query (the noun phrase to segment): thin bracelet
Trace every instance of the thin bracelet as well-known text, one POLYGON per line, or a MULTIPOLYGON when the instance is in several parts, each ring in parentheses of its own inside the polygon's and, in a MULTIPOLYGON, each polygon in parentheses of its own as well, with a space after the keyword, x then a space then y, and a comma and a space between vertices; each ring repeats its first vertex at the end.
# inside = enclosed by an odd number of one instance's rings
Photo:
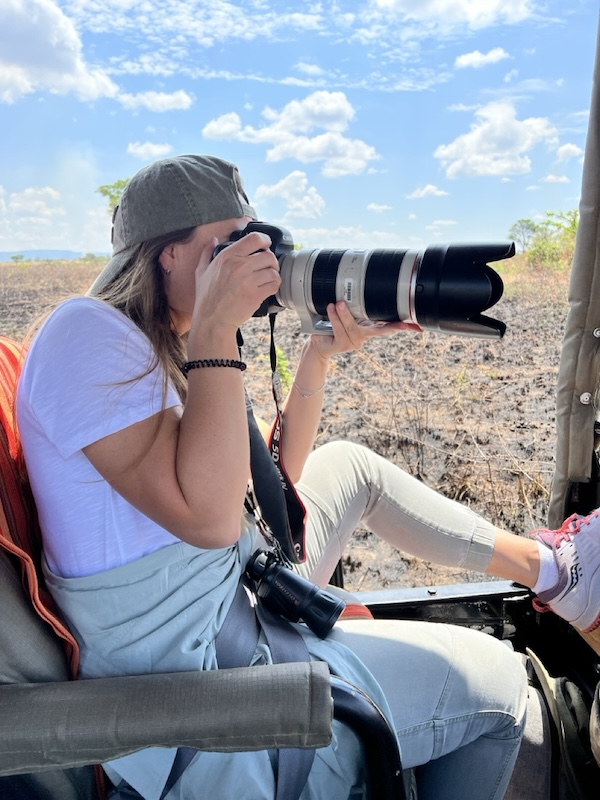
POLYGON ((181 365, 181 369, 184 375, 187 375, 190 370, 198 368, 211 367, 229 367, 238 369, 242 371, 246 370, 247 365, 243 361, 230 359, 202 359, 185 362, 181 365))
POLYGON ((326 383, 324 382, 321 386, 316 389, 312 390, 308 390, 300 386, 294 381, 292 384, 292 388, 294 388, 302 398, 309 398, 317 394, 324 389, 326 383))

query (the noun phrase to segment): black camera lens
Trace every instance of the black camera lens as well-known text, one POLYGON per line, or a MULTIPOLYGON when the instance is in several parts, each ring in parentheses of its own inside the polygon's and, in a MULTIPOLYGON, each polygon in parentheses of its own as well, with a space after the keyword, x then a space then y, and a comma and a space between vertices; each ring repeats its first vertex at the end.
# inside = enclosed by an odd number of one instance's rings
POLYGON ((279 263, 282 283, 276 298, 278 305, 295 310, 300 317, 303 332, 331 332, 327 325, 327 305, 343 299, 356 319, 374 322, 414 322, 423 329, 486 338, 501 338, 506 328, 505 323, 482 314, 500 300, 503 292, 502 279, 487 263, 511 257, 515 251, 513 242, 500 243, 435 245, 419 250, 397 249, 353 250, 299 250, 282 256, 279 263))

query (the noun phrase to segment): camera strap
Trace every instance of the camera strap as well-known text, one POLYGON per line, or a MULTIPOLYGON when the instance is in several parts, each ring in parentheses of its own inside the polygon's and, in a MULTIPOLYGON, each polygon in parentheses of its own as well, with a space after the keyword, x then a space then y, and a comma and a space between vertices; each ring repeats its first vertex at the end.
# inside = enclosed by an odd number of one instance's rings
MULTIPOLYGON (((283 463, 281 449, 283 432, 281 408, 283 396, 280 379, 277 370, 277 360, 273 334, 275 314, 270 314, 271 332, 270 358, 272 375, 272 388, 276 409, 276 417, 269 444, 267 445, 259 429, 249 400, 247 398, 247 411, 250 441, 250 452, 252 483, 252 490, 247 497, 247 505, 257 519, 261 531, 265 536, 264 523, 272 534, 285 558, 292 563, 303 563, 306 559, 305 525, 306 510, 286 472, 283 463)), ((237 340, 241 350, 243 340, 240 332, 237 340)), ((265 538, 269 539, 268 533, 265 538)))
MULTIPOLYGON (((258 643, 260 627, 267 642, 274 663, 302 662, 311 660, 307 646, 301 634, 288 621, 265 606, 255 594, 247 591, 244 582, 240 581, 231 606, 215 641, 217 660, 220 669, 232 668, 250 665, 258 643)), ((314 759, 315 751, 311 749, 293 748, 278 749, 278 764, 276 774, 276 800, 298 800, 308 778, 314 759)))
MULTIPOLYGON (((241 579, 222 626, 214 642, 219 670, 250 666, 256 650, 261 628, 269 647, 273 663, 285 663, 311 660, 305 641, 299 632, 286 620, 261 604, 255 594, 248 590, 241 579)), ((276 791, 275 800, 298 800, 307 781, 314 759, 315 751, 311 749, 297 748, 278 749, 278 763, 276 773, 276 791)), ((197 752, 193 747, 181 746, 177 751, 171 770, 159 799, 164 800, 181 776, 197 752)), ((125 797, 123 789, 116 797, 125 797)))
POLYGON ((277 370, 277 356, 274 338, 274 330, 276 314, 272 312, 269 316, 270 326, 270 361, 272 376, 272 389, 276 410, 275 421, 272 430, 269 445, 271 456, 279 473, 286 504, 290 532, 297 562, 302 564, 307 558, 305 536, 306 509, 285 469, 282 456, 283 426, 282 414, 283 392, 280 376, 277 370))

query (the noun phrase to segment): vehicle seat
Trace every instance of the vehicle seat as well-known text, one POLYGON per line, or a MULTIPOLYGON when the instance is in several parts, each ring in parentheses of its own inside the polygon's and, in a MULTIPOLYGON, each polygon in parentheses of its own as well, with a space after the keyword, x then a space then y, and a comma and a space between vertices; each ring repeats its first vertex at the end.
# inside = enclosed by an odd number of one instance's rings
MULTIPOLYGON (((44 588, 35 562, 40 550, 39 530, 33 501, 22 471, 13 412, 13 401, 22 358, 20 348, 10 340, 0 337, 0 593, 3 613, 0 628, 0 684, 22 684, 69 680, 78 660, 77 645, 59 618, 51 598, 44 588), (25 591, 23 585, 28 585, 29 597, 25 591)), ((66 800, 93 796, 95 781, 93 767, 69 770, 57 770, 39 774, 0 778, 0 797, 7 798, 60 797, 66 800)))
MULTIPOLYGON (((70 670, 65 651, 54 631, 33 609, 29 598, 24 590, 13 559, 6 550, 0 549, 0 596, 2 600, 2 620, 0 626, 0 684, 34 684, 50 682, 64 682, 70 680, 70 670)), ((24 800, 44 798, 60 798, 64 800, 89 800, 97 796, 95 772, 92 766, 83 767, 0 777, 0 796, 5 800, 24 800)))

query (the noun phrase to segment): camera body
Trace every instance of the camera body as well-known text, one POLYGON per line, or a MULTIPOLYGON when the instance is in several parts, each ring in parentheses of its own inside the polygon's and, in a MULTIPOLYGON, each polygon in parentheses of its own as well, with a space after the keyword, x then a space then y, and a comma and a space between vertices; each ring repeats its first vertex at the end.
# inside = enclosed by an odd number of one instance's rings
MULTIPOLYGON (((502 338, 506 329, 505 323, 482 314, 497 303, 503 294, 503 280, 488 264, 512 257, 515 253, 514 242, 435 244, 422 249, 375 249, 371 250, 305 249, 296 252, 291 234, 284 228, 262 222, 251 222, 245 229, 233 233, 229 241, 235 241, 253 231, 265 232, 272 239, 271 249, 278 259, 282 283, 277 294, 268 298, 253 315, 261 316, 288 308, 294 310, 300 318, 302 330, 307 333, 331 333, 326 310, 329 303, 345 300, 354 318, 367 323, 412 322, 427 330, 485 338, 502 338)), ((215 254, 228 245, 221 245, 215 249, 215 254)))
POLYGON ((246 574, 253 582, 257 596, 272 610, 293 622, 303 621, 321 639, 325 639, 345 607, 344 601, 305 579, 281 562, 273 552, 259 550, 254 553, 246 567, 246 574))

